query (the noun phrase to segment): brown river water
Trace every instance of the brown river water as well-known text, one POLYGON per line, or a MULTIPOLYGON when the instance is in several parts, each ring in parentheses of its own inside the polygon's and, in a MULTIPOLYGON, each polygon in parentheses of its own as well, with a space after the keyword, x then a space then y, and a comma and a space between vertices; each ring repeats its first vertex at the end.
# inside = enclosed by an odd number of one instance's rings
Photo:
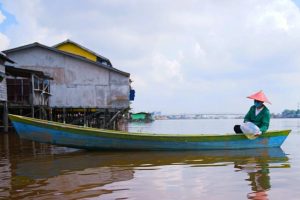
MULTIPOLYGON (((0 133, 0 199, 113 199, 162 199, 253 199, 257 200, 272 199, 300 199, 299 185, 300 181, 300 119, 272 119, 270 129, 292 129, 292 132, 281 148, 242 150, 188 151, 88 151, 48 145, 20 139, 16 133, 0 133)), ((171 133, 225 133, 232 132, 232 126, 241 121, 234 119, 205 119, 201 120, 162 120, 147 124, 129 124, 129 131, 142 132, 171 133)))

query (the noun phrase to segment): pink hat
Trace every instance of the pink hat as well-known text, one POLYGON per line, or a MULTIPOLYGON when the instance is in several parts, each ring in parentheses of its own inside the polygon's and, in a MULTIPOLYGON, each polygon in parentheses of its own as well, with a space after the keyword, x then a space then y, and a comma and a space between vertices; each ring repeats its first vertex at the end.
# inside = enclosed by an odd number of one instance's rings
POLYGON ((247 97, 248 98, 256 100, 263 102, 267 102, 267 103, 271 104, 271 103, 268 99, 263 92, 264 91, 260 91, 247 97))

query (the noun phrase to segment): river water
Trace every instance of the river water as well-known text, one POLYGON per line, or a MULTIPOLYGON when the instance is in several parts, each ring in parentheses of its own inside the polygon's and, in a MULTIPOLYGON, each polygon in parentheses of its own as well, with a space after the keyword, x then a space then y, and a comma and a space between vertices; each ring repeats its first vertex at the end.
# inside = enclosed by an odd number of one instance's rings
MULTIPOLYGON (((244 150, 192 151, 157 151, 153 152, 139 151, 86 151, 37 143, 20 139, 15 133, 0 133, 0 199, 134 199, 138 200, 167 199, 255 199, 259 200, 268 199, 300 199, 299 185, 300 181, 300 158, 299 154, 300 134, 300 119, 272 119, 270 129, 293 129, 291 133, 281 148, 244 150)), ((161 120, 146 124, 133 123, 129 124, 129 131, 140 132, 173 133, 231 133, 233 125, 241 122, 237 119, 201 119, 199 120, 161 120)))

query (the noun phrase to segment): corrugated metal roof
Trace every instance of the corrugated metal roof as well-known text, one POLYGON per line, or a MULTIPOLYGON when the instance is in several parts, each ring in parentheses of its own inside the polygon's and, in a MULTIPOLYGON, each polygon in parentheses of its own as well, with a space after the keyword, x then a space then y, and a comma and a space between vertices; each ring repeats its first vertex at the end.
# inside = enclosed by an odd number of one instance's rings
POLYGON ((125 72, 117 69, 113 67, 105 65, 101 63, 92 61, 81 56, 80 56, 70 53, 51 47, 36 42, 31 44, 30 44, 14 48, 3 51, 3 52, 8 54, 9 53, 19 51, 30 48, 39 47, 61 54, 72 57, 73 58, 89 63, 93 64, 100 67, 104 68, 108 70, 113 71, 128 77, 130 76, 130 73, 125 72))
POLYGON ((6 61, 7 61, 11 63, 16 63, 13 61, 9 58, 8 58, 6 54, 0 51, 0 57, 6 61))
POLYGON ((25 69, 21 68, 17 68, 12 66, 5 65, 5 69, 7 74, 15 77, 25 77, 30 78, 32 73, 33 74, 34 74, 41 78, 47 79, 49 80, 53 80, 53 78, 47 75, 46 75, 41 71, 25 69))

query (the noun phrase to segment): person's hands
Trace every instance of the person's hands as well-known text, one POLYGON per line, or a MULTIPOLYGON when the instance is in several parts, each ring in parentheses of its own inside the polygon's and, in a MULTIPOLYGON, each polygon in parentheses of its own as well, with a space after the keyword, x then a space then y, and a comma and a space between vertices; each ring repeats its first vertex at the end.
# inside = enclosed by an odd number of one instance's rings
POLYGON ((257 137, 261 135, 261 131, 260 131, 256 133, 255 132, 254 136, 257 137))

